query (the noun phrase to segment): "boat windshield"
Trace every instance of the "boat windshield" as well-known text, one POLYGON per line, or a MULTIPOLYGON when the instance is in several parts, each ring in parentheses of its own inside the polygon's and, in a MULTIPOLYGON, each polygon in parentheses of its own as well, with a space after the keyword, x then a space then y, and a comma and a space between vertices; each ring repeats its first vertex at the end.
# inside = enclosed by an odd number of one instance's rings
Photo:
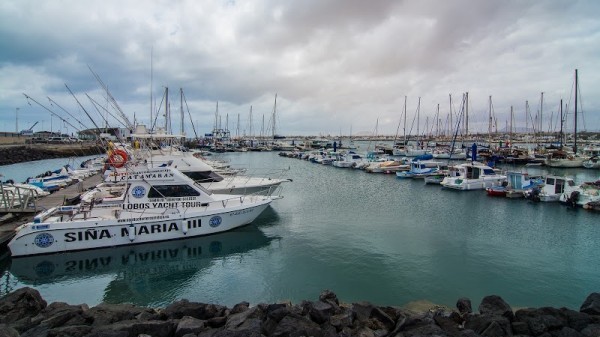
POLYGON ((193 180, 201 183, 208 182, 219 182, 223 180, 224 178, 218 174, 212 171, 194 171, 186 172, 182 171, 183 175, 184 174, 193 180))
POLYGON ((201 192, 199 192, 192 187, 184 184, 185 185, 155 185, 151 187, 148 194, 148 198, 155 198, 176 197, 199 196, 201 192))

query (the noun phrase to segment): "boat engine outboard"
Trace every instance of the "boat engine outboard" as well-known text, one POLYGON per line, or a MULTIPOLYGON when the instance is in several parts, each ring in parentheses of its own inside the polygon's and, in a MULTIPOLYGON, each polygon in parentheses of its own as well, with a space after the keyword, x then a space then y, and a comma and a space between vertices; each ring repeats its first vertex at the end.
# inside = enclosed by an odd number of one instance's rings
POLYGON ((573 208, 577 206, 577 201, 579 200, 580 192, 578 191, 572 191, 569 197, 567 198, 566 203, 568 206, 573 207, 573 208))

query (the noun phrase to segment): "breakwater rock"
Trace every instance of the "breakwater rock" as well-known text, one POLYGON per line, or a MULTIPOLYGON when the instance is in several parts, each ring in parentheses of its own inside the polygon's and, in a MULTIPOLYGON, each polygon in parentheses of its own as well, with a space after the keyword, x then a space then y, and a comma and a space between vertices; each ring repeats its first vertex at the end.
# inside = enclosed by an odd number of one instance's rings
POLYGON ((24 162, 47 159, 72 157, 75 156, 83 156, 103 153, 102 149, 95 145, 70 145, 66 144, 62 145, 38 144, 31 144, 33 145, 14 146, 0 147, 0 166, 24 162))
POLYGON ((279 337, 312 336, 409 337, 426 336, 477 337, 525 336, 548 337, 600 337, 600 293, 592 293, 583 303, 579 311, 562 308, 530 308, 514 311, 500 296, 486 296, 478 307, 478 313, 473 313, 470 299, 462 298, 457 301, 457 311, 436 307, 424 312, 417 313, 396 307, 383 307, 364 302, 348 304, 341 303, 333 292, 327 290, 322 292, 317 301, 304 301, 299 304, 283 303, 250 305, 246 301, 229 308, 221 305, 198 303, 181 300, 161 309, 155 309, 125 304, 103 304, 90 308, 86 304, 74 305, 58 302, 47 304, 37 291, 31 288, 21 288, 0 299, 0 337, 55 337, 78 336, 101 337, 134 337, 143 336, 166 337, 217 337, 228 336, 245 337, 274 336, 279 337))

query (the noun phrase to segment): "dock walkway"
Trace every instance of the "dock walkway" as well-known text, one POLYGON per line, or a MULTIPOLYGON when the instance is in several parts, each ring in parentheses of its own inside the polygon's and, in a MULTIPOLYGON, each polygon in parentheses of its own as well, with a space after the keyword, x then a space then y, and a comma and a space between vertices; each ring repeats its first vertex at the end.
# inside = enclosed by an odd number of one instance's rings
POLYGON ((74 198, 82 192, 94 187, 102 182, 102 174, 98 173, 88 178, 66 187, 47 196, 40 198, 35 201, 35 212, 16 213, 12 213, 14 220, 0 224, 0 248, 5 247, 14 235, 14 229, 24 223, 33 221, 34 215, 41 211, 57 206, 61 205, 68 199, 74 198))

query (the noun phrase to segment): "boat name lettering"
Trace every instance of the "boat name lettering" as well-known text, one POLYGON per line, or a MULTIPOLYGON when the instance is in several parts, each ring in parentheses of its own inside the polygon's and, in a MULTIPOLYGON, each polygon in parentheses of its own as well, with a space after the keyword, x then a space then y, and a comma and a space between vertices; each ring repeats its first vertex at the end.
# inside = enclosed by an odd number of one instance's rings
MULTIPOLYGON (((173 222, 169 224, 167 223, 158 224, 134 226, 135 230, 135 235, 147 234, 166 233, 164 232, 178 231, 179 229, 177 223, 173 222)), ((125 237, 129 236, 129 226, 121 228, 121 237, 125 237)))
POLYGON ((244 214, 249 213, 254 211, 254 208, 250 209, 248 209, 232 212, 230 214, 230 216, 234 216, 244 214))
POLYGON ((108 229, 103 229, 101 230, 89 230, 74 232, 68 232, 64 234, 65 238, 65 242, 86 241, 92 240, 109 239, 113 237, 108 229))
POLYGON ((147 173, 142 172, 140 173, 130 174, 121 176, 120 179, 121 180, 161 180, 174 177, 174 174, 170 172, 160 173, 161 172, 157 173, 155 172, 147 173))
POLYGON ((134 204, 123 204, 122 207, 124 209, 147 209, 151 208, 150 205, 150 203, 138 203, 134 204))
POLYGON ((44 230, 49 228, 49 225, 47 224, 43 224, 45 225, 33 225, 32 228, 34 230, 44 230))
POLYGON ((129 218, 119 219, 118 222, 121 223, 130 223, 132 222, 154 220, 166 219, 169 217, 167 216, 153 216, 151 217, 147 217, 133 218, 129 218))

